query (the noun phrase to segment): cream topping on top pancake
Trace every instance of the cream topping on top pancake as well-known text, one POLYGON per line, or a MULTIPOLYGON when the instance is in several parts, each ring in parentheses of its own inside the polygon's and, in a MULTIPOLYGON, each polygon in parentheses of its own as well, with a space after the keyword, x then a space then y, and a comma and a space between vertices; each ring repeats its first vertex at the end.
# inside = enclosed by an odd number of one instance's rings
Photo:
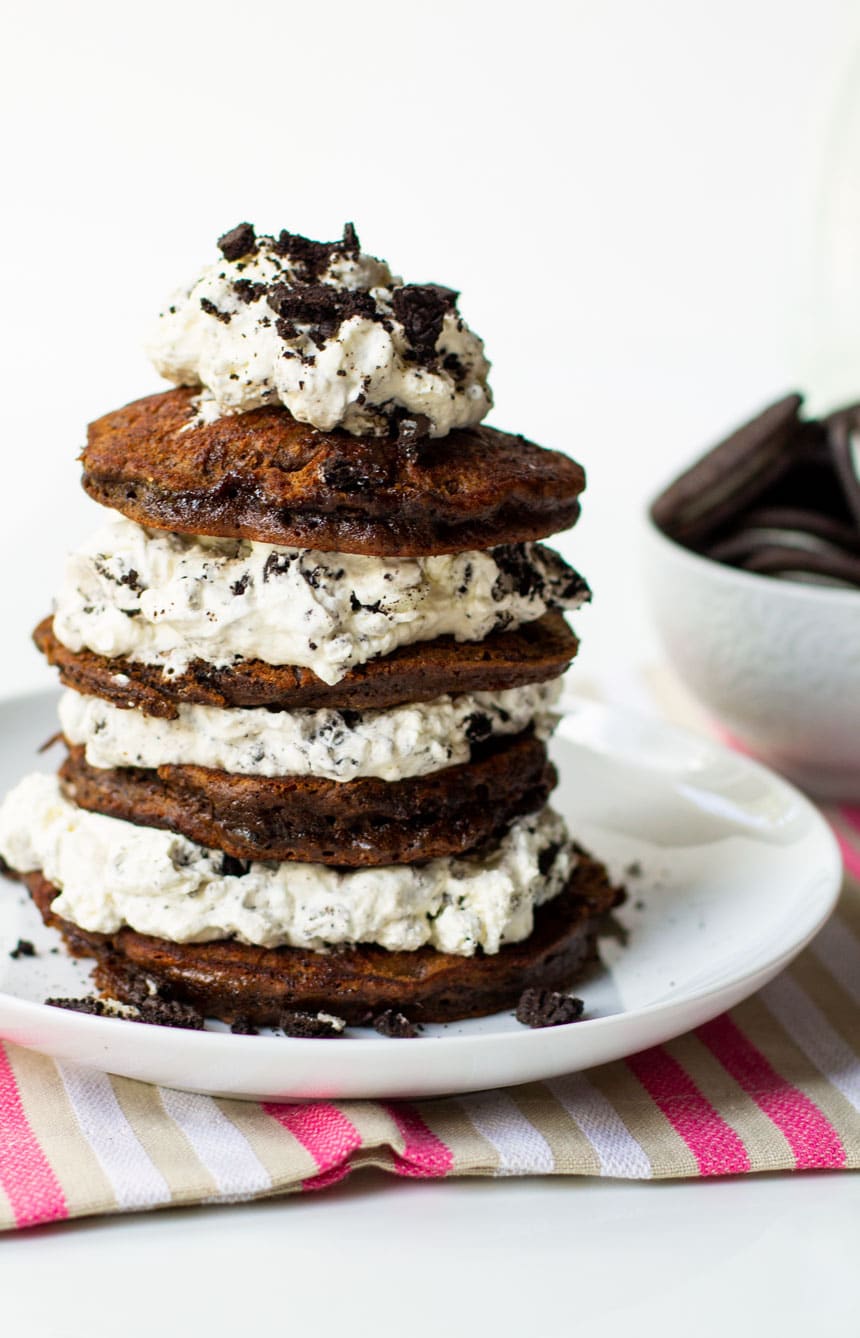
POLYGON ((404 419, 411 420, 410 433, 437 437, 481 422, 492 403, 482 342, 464 323, 457 310, 457 293, 437 285, 404 284, 384 262, 361 252, 354 230, 348 224, 341 242, 319 243, 288 233, 257 237, 252 226, 243 223, 220 239, 221 257, 207 266, 191 284, 170 295, 147 348, 158 371, 176 385, 201 386, 199 409, 203 421, 269 404, 283 403, 296 419, 327 431, 340 428, 357 435, 386 435, 404 419))

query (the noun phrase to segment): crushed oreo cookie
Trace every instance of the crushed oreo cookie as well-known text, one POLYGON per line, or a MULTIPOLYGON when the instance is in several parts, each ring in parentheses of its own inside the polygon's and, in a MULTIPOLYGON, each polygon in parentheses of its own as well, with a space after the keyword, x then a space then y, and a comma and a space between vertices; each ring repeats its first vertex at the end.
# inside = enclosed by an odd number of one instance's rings
POLYGON ((136 1021, 181 1029, 200 1030, 204 1029, 204 1018, 192 1005, 175 1000, 161 998, 157 996, 153 996, 137 1005, 140 1014, 136 1021))
POLYGON ((540 853, 538 857, 538 863, 539 873, 546 878, 552 868, 561 852, 562 846, 558 843, 554 842, 544 848, 540 853))
POLYGON ((231 320, 231 314, 221 310, 208 298, 204 296, 200 300, 201 309, 207 314, 211 315, 224 324, 229 324, 231 320))
POLYGON ((387 1038, 404 1039, 417 1038, 420 1034, 421 1029, 419 1025, 414 1023, 402 1013, 391 1008, 372 1018, 372 1025, 379 1034, 387 1038))
POLYGON ((356 258, 360 250, 359 240, 353 224, 348 222, 344 227, 342 239, 334 242, 320 242, 282 230, 274 244, 275 253, 288 260, 297 278, 304 283, 313 283, 323 275, 333 260, 338 257, 356 258))
POLYGON ((37 954, 34 944, 29 940, 19 938, 17 944, 9 953, 9 957, 14 960, 25 958, 34 958, 37 954))
POLYGON ((116 1017, 121 1015, 109 1008, 103 1000, 95 997, 67 998, 63 997, 49 997, 44 1000, 46 1005, 66 1010, 99 1017, 116 1017))
POLYGON ((285 1010, 280 1016, 278 1025, 285 1036, 293 1038, 331 1038, 341 1035, 345 1024, 343 1020, 324 1013, 315 1014, 299 1010, 285 1010))
POLYGON ((235 261, 250 253, 256 245, 256 236, 254 226, 247 222, 242 222, 221 236, 218 240, 218 246, 225 259, 229 261, 235 261))
POLYGON ((293 558, 289 555, 277 552, 271 552, 266 560, 263 570, 263 580, 266 584, 272 577, 285 575, 289 571, 293 558))
POLYGON ((258 1035, 258 1029, 255 1024, 245 1018, 236 1018, 230 1026, 231 1033, 237 1035, 258 1035))
POLYGON ((537 988, 529 988, 523 991, 515 1011, 515 1018, 522 1024, 532 1028, 542 1028, 568 1024, 580 1020, 584 1011, 584 1003, 582 999, 556 991, 537 988))
POLYGON ((342 323, 356 316, 372 320, 377 318, 376 304, 369 292, 338 289, 323 283, 298 284, 278 283, 270 288, 266 298, 269 307, 280 317, 276 325, 279 336, 288 341, 300 335, 297 325, 307 326, 306 334, 319 347, 334 336, 342 323))
POLYGON ((459 294, 453 290, 434 284, 406 284, 393 289, 392 304, 395 317, 402 325, 411 350, 416 358, 426 362, 434 358, 445 314, 455 309, 459 294))
POLYGON ((249 304, 264 296, 267 290, 267 286, 263 283, 255 282, 245 279, 239 279, 234 282, 233 286, 233 290, 241 302, 249 304))
POLYGON ((204 1017, 190 1005, 153 996, 143 998, 128 1007, 138 1010, 133 1013, 123 1011, 124 1005, 90 996, 76 998, 50 997, 44 1000, 46 1005, 93 1016, 104 1017, 181 1029, 202 1030, 204 1026, 204 1017))
POLYGON ((468 741, 473 744, 484 742, 492 733, 492 722, 490 716, 482 712, 474 712, 468 718, 465 734, 468 741))
POLYGON ((221 871, 221 875, 225 877, 243 877, 249 872, 251 861, 237 858, 226 853, 222 854, 221 871))

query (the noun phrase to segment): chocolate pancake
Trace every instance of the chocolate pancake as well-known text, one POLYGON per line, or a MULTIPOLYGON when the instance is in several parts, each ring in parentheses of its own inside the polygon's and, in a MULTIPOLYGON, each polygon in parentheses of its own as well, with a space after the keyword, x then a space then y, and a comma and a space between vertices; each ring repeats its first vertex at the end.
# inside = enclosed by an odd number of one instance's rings
POLYGON ((463 957, 425 949, 392 952, 369 944, 323 954, 296 948, 263 949, 228 940, 196 944, 175 944, 124 928, 112 935, 93 934, 53 915, 50 908, 58 891, 37 872, 23 878, 46 923, 60 929, 73 955, 97 958, 94 977, 99 987, 112 997, 129 1000, 139 996, 141 977, 153 980, 164 997, 189 1003, 207 1015, 231 1022, 239 1019, 259 1025, 276 1025, 283 1010, 327 1011, 352 1022, 366 1021, 369 1015, 395 1009, 418 1021, 446 1021, 487 1014, 515 1005, 525 987, 566 988, 595 954, 596 919, 620 901, 622 893, 610 884, 605 868, 584 853, 563 893, 536 910, 534 931, 525 942, 507 945, 496 954, 463 957))
POLYGON ((167 829, 239 860, 292 860, 353 867, 406 863, 464 853, 501 834, 514 818, 542 807, 558 780, 543 743, 527 733, 478 747, 471 762, 395 783, 368 777, 342 783, 311 777, 263 777, 236 775, 197 766, 165 766, 156 770, 95 768, 86 763, 83 747, 72 747, 59 773, 67 796, 83 808, 147 826, 167 829))
POLYGON ((579 643, 559 612, 551 612, 517 630, 495 633, 481 642, 457 642, 449 636, 400 648, 391 654, 355 667, 335 685, 327 685, 308 669, 246 661, 221 669, 197 660, 184 672, 168 678, 159 667, 119 657, 108 659, 88 651, 72 652, 54 636, 51 618, 47 618, 35 629, 34 640, 51 665, 59 667, 62 683, 82 693, 102 697, 120 706, 134 707, 152 716, 176 718, 180 702, 225 707, 269 707, 281 709, 382 709, 435 698, 439 695, 501 690, 550 680, 563 674, 576 655, 579 643))
POLYGON ((92 423, 83 455, 83 486, 94 499, 143 525, 174 531, 241 538, 328 551, 386 556, 436 554, 539 539, 574 525, 579 513, 578 497, 586 484, 582 468, 567 456, 486 426, 454 431, 441 439, 360 438, 341 432, 323 432, 297 421, 282 407, 260 408, 205 424, 196 423, 193 389, 176 389, 141 399, 92 423))

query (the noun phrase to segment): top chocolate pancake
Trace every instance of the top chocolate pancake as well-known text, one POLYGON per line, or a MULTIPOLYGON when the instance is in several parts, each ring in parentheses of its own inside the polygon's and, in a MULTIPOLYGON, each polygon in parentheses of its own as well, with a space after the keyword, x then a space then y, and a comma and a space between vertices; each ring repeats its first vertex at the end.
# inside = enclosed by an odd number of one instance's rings
POLYGON ((264 407, 206 424, 195 421, 195 389, 182 388, 143 398, 92 423, 82 457, 84 489, 97 501, 146 526, 180 532, 247 539, 274 544, 378 556, 419 556, 542 539, 575 523, 585 479, 583 469, 567 456, 486 426, 454 431, 442 438, 417 438, 402 433, 397 439, 357 437, 341 432, 324 432, 299 422, 283 407, 264 407))

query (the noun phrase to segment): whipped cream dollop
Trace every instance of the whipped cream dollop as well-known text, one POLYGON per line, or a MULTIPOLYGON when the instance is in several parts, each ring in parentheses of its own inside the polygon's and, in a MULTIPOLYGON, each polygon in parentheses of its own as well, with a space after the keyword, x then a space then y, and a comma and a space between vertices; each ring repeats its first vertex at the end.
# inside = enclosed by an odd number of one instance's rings
POLYGON ((428 701, 387 709, 356 711, 328 709, 285 711, 180 704, 178 719, 166 720, 116 706, 100 698, 68 691, 60 701, 60 724, 68 742, 84 746, 87 763, 98 768, 127 767, 156 768, 166 765, 197 765, 236 774, 270 777, 290 775, 311 776, 343 783, 367 776, 397 782, 469 761, 472 746, 494 737, 517 734, 532 725, 539 737, 548 738, 557 719, 551 709, 562 691, 558 680, 491 693, 444 695, 428 701))
POLYGON ((245 658, 309 668, 326 683, 335 684, 354 666, 405 645, 449 635, 460 641, 480 641, 494 631, 537 620, 550 608, 576 609, 590 594, 584 582, 554 551, 539 544, 506 545, 492 550, 414 558, 383 558, 279 547, 242 540, 196 537, 146 529, 121 517, 96 532, 69 558, 54 614, 54 634, 70 649, 160 665, 170 675, 183 671, 196 658, 223 668, 245 658))
POLYGON ((90 932, 114 933, 125 924, 142 933, 178 942, 199 942, 227 938, 266 947, 289 945, 320 950, 332 945, 368 942, 393 950, 415 950, 425 945, 467 957, 478 949, 495 954, 504 943, 522 941, 532 932, 534 908, 561 893, 578 859, 561 818, 551 808, 517 820, 494 850, 476 856, 437 858, 426 863, 347 871, 310 863, 254 862, 242 874, 224 873, 224 856, 171 833, 80 810, 63 797, 57 778, 39 773, 24 778, 0 806, 0 855, 18 872, 38 870, 61 891, 51 910, 90 932))
POLYGON ((384 262, 362 252, 351 224, 337 243, 320 243, 283 231, 277 236, 257 236, 250 224, 241 224, 219 240, 221 255, 192 282, 169 297, 147 347, 157 370, 176 385, 201 386, 200 415, 204 421, 270 404, 284 404, 295 418, 324 430, 342 428, 353 434, 386 435, 406 419, 411 435, 443 436, 454 428, 479 424, 492 405, 482 341, 465 325, 457 310, 457 293, 437 285, 404 284, 384 262))

